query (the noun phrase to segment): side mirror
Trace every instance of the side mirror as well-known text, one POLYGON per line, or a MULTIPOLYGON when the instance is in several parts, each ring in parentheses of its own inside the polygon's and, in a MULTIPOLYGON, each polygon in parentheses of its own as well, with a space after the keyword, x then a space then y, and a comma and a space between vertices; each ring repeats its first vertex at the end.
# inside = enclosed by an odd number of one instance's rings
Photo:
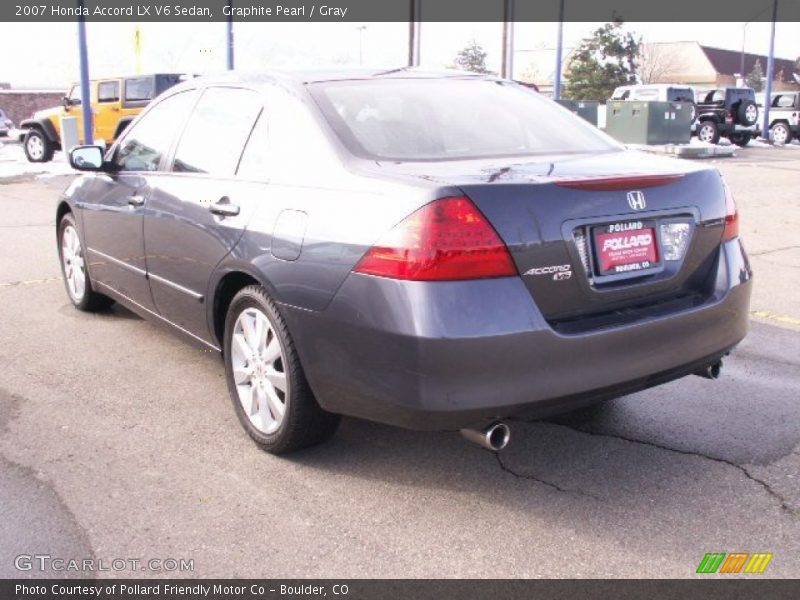
POLYGON ((72 168, 82 171, 100 171, 104 170, 104 149, 100 146, 88 145, 90 146, 76 146, 69 151, 69 161, 72 168))

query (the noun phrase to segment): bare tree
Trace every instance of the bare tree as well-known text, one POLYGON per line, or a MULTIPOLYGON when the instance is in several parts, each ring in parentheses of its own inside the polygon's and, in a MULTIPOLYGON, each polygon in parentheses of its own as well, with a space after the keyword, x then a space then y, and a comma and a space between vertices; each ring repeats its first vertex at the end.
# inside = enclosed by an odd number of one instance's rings
POLYGON ((639 67, 638 74, 642 83, 680 83, 676 79, 686 67, 686 61, 675 47, 657 43, 642 43, 640 47, 639 67))

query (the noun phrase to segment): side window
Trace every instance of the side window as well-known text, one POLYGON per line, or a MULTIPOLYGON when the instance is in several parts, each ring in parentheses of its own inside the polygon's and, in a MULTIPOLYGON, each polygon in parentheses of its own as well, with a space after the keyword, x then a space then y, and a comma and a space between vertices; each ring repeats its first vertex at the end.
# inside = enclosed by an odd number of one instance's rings
POLYGON ((674 88, 670 88, 668 92, 668 100, 675 102, 694 102, 694 96, 689 89, 674 88))
POLYGON ((125 101, 142 101, 151 100, 154 96, 154 82, 152 77, 144 77, 140 78, 134 78, 125 80, 125 101))
POLYGON ((637 100, 656 100, 658 97, 658 90, 650 88, 645 88, 637 91, 635 96, 637 100))
POLYGON ((118 102, 120 98, 119 95, 119 81, 108 81, 106 82, 100 82, 98 86, 98 102, 118 102))
POLYGON ((203 173, 224 176, 231 176, 235 174, 246 142, 263 105, 260 95, 254 91, 243 89, 219 87, 206 89, 197 104, 187 123, 176 151, 172 170, 178 172, 203 173))
POLYGON ((294 93, 275 86, 268 86, 266 90, 266 108, 261 120, 249 141, 239 174, 259 180, 268 179, 276 183, 295 183, 302 182, 315 185, 315 181, 324 181, 329 184, 341 175, 340 160, 323 129, 314 117, 315 107, 309 105, 294 93), (260 161, 249 162, 250 144, 260 144, 258 153, 263 153, 260 161), (267 111, 269 118, 269 129, 267 133, 267 111), (313 165, 313 169, 309 169, 308 165, 313 165))
POLYGON ((176 131, 176 127, 191 108, 195 94, 188 90, 169 97, 155 105, 151 109, 132 125, 123 138, 114 155, 113 162, 119 171, 156 171, 163 156, 167 153, 176 131))
POLYGON ((269 179, 269 150, 268 121, 266 113, 262 112, 251 133, 247 142, 238 167, 237 175, 247 179, 263 181, 269 179))

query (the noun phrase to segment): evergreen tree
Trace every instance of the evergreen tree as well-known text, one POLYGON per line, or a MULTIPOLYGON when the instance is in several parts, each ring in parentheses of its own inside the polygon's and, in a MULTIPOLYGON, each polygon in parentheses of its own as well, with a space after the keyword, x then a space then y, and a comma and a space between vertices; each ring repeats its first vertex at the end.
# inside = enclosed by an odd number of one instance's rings
POLYGON ((764 73, 760 60, 757 60, 752 70, 746 77, 745 82, 747 86, 752 88, 757 92, 763 91, 764 83, 764 73))
POLYGON ((594 31, 592 35, 582 41, 572 57, 568 66, 569 78, 565 88, 565 97, 581 100, 604 100, 610 97, 614 89, 619 86, 636 83, 637 64, 640 53, 641 38, 637 38, 631 33, 622 30, 623 21, 619 20, 612 23, 608 23, 594 31))
POLYGON ((478 73, 488 73, 486 62, 487 52, 473 38, 463 49, 458 52, 454 62, 457 68, 478 73))

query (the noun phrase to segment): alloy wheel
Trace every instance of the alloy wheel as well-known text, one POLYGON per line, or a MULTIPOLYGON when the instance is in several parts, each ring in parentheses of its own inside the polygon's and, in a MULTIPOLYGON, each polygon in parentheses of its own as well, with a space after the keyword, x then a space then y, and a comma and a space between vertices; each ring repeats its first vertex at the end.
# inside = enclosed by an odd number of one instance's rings
POLYGON ((76 229, 72 225, 68 225, 63 229, 61 249, 63 267, 69 293, 72 299, 76 304, 81 302, 85 293, 85 287, 86 277, 84 260, 79 236, 76 229))
POLYGON ((271 434, 278 430, 285 417, 290 390, 285 368, 285 355, 275 331, 265 313, 253 307, 243 310, 238 316, 234 325, 231 346, 231 364, 238 397, 244 411, 253 426, 262 433, 271 434))
POLYGON ((701 141, 710 143, 714 137, 714 133, 713 128, 709 125, 702 125, 698 133, 698 137, 701 141))
POLYGON ((772 134, 773 142, 781 145, 785 144, 788 136, 786 128, 780 125, 774 128, 772 134))
POLYGON ((745 111, 745 115, 747 123, 755 123, 757 116, 757 106, 750 104, 752 105, 748 105, 745 111))
POLYGON ((37 135, 30 135, 26 141, 26 147, 31 158, 38 160, 44 155, 44 145, 43 141, 41 137, 37 135))

